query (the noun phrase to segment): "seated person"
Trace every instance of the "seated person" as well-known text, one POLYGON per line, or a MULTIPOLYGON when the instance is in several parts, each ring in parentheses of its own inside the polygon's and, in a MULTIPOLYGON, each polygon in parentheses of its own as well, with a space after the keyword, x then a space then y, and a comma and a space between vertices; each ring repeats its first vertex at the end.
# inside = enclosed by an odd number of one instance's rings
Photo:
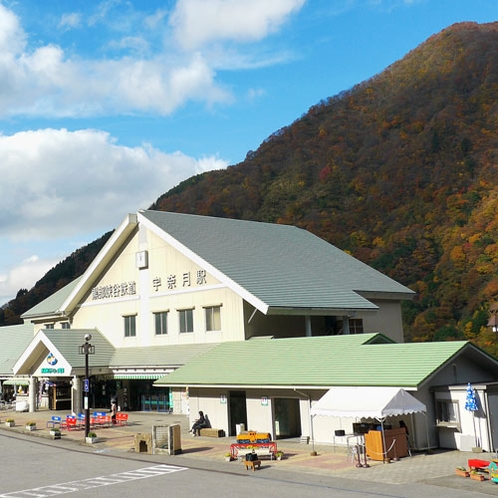
POLYGON ((199 418, 195 420, 195 421, 192 427, 191 431, 193 434, 193 436, 197 436, 200 429, 206 427, 206 420, 204 415, 202 411, 199 411, 199 418))

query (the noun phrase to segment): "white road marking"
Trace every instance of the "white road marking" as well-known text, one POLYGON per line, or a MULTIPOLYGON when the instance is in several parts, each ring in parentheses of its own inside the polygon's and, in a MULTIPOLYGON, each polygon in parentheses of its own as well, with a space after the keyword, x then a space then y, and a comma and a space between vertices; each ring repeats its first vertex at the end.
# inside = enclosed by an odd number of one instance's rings
POLYGON ((165 465, 159 465, 105 476, 90 478, 82 480, 56 484, 35 488, 11 492, 4 494, 0 494, 0 498, 44 498, 105 486, 127 482, 134 480, 148 478, 185 470, 187 468, 165 465))

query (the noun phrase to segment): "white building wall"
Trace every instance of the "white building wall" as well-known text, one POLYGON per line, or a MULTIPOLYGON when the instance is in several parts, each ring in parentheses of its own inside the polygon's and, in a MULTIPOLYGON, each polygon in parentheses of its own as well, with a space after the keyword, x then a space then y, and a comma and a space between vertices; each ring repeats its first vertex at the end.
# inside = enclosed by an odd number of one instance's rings
POLYGON ((154 234, 149 232, 147 236, 135 234, 94 285, 75 314, 72 323, 72 328, 98 328, 115 347, 126 347, 183 344, 244 340, 243 301, 240 297, 204 270, 154 234), (205 307, 221 306, 221 331, 206 331, 205 307), (180 333, 179 310, 193 309, 194 333, 180 333), (156 335, 154 317, 155 312, 168 312, 168 334, 156 335), (136 337, 124 337, 124 317, 128 315, 136 315, 136 337), (148 267, 140 269, 136 267, 135 256, 139 249, 148 251, 148 267), (107 289, 114 289, 109 296, 107 289), (106 297, 100 297, 106 292, 106 297))
POLYGON ((382 333, 396 342, 400 343, 404 342, 403 326, 401 304, 399 301, 379 300, 372 299, 370 300, 380 308, 374 312, 357 312, 353 318, 363 320, 364 333, 382 333))

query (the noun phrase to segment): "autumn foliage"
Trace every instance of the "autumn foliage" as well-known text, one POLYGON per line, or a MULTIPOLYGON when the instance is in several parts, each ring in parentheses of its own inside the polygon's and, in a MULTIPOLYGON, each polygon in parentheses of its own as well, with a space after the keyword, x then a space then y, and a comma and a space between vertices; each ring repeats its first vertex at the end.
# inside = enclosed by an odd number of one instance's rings
POLYGON ((215 171, 193 177, 163 195, 152 205, 154 209, 297 225, 307 229, 413 289, 419 294, 404 309, 406 340, 423 341, 469 339, 492 353, 498 353, 498 338, 486 329, 488 305, 498 299, 498 56, 498 24, 460 23, 438 33, 381 73, 349 90, 320 102, 293 123, 270 136, 256 151, 250 151, 244 161, 223 171, 215 171))

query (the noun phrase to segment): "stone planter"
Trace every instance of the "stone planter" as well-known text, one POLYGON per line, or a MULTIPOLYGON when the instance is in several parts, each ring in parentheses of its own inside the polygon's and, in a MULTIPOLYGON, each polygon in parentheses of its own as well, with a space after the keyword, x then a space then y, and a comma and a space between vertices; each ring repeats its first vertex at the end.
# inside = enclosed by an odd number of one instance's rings
POLYGON ((26 430, 31 431, 35 431, 36 429, 36 425, 27 425, 25 426, 26 430))
POLYGON ((50 430, 49 432, 52 439, 60 439, 61 437, 61 432, 57 430, 50 430))
POLYGON ((88 444, 93 444, 99 441, 97 437, 85 437, 85 442, 88 444))
POLYGON ((13 427, 15 426, 15 422, 13 421, 6 421, 5 424, 7 427, 13 427))

